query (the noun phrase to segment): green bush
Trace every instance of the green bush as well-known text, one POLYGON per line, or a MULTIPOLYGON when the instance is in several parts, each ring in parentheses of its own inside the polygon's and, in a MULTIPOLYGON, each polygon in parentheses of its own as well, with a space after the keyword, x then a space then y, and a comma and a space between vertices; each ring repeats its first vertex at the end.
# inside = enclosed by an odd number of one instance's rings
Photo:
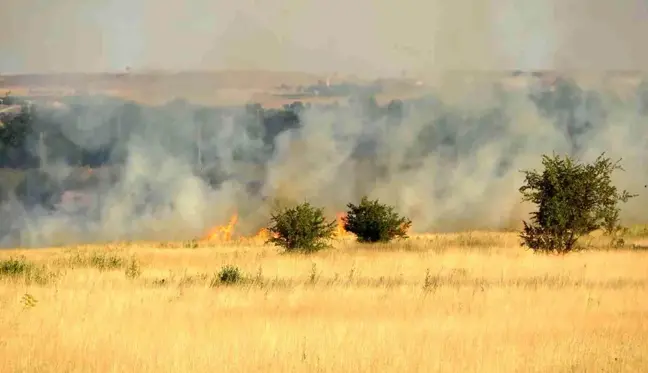
POLYGON ((229 285, 237 284, 243 281, 244 277, 239 268, 235 266, 229 265, 225 265, 227 266, 222 267, 217 276, 218 281, 212 281, 212 286, 214 286, 218 283, 229 285))
POLYGON ((33 263, 27 261, 24 257, 16 258, 11 258, 0 261, 0 276, 9 277, 15 277, 25 275, 33 271, 35 267, 33 263))
POLYGON ((276 212, 271 215, 271 224, 268 228, 271 237, 267 242, 283 247, 288 252, 292 252, 299 251, 307 253, 317 251, 328 246, 326 241, 332 238, 334 234, 336 225, 336 221, 334 220, 327 222, 324 216, 323 209, 314 207, 307 202, 291 208, 279 208, 276 212))
POLYGON ((590 164, 583 164, 569 157, 562 157, 555 155, 553 157, 543 156, 544 171, 523 171, 525 178, 524 185, 519 189, 523 196, 523 200, 536 204, 539 209, 531 214, 531 223, 524 222, 524 228, 520 235, 523 245, 535 251, 544 252, 567 253, 575 249, 579 238, 601 228, 606 234, 614 236, 623 229, 619 224, 619 202, 625 202, 634 196, 625 191, 619 192, 611 182, 611 175, 614 170, 622 169, 618 162, 613 162, 603 154, 590 164))
POLYGON ((388 242, 397 238, 407 238, 407 232, 413 222, 407 218, 399 216, 394 210, 394 207, 382 204, 377 200, 369 200, 365 195, 362 199, 359 205, 348 204, 348 211, 346 216, 342 218, 345 230, 356 235, 359 242, 371 243, 376 242, 388 242))

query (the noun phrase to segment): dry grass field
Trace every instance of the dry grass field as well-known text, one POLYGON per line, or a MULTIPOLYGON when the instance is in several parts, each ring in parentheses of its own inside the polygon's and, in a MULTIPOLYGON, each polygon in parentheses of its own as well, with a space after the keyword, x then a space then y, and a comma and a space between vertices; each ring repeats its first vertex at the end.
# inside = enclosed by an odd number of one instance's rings
POLYGON ((0 251, 0 261, 23 256, 35 265, 27 277, 4 275, 0 280, 0 367, 2 373, 25 372, 474 372, 646 372, 648 368, 648 250, 597 250, 562 256, 535 255, 519 247, 516 233, 470 233, 416 236, 404 242, 375 246, 361 246, 348 239, 339 239, 332 249, 308 256, 280 254, 277 249, 251 240, 225 244, 205 242, 116 244, 68 248, 0 251), (223 265, 237 265, 247 277, 243 283, 227 286, 213 279, 223 265))

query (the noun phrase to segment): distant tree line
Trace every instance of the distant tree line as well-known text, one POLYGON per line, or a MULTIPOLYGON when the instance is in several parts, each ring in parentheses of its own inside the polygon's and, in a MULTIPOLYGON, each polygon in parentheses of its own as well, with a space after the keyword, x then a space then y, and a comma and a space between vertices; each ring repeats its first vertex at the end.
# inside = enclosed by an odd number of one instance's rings
MULTIPOLYGON (((501 105, 483 109, 475 114, 466 114, 431 95, 403 101, 397 99, 381 106, 373 96, 360 94, 350 97, 348 105, 329 104, 310 105, 298 101, 278 109, 263 107, 259 104, 250 104, 242 108, 207 107, 176 100, 161 106, 148 106, 104 96, 78 96, 61 98, 59 108, 30 103, 20 98, 4 97, 3 105, 21 105, 20 114, 0 119, 0 168, 22 169, 37 168, 45 162, 60 162, 80 167, 120 166, 129 159, 130 142, 140 139, 148 143, 157 143, 167 151, 194 163, 212 185, 231 177, 221 166, 224 151, 236 161, 256 164, 263 169, 274 154, 278 136, 289 130, 298 130, 303 127, 307 109, 329 114, 336 123, 332 136, 349 142, 344 127, 362 126, 362 134, 352 137, 350 160, 359 161, 378 183, 394 165, 390 155, 383 150, 385 143, 391 141, 388 131, 412 131, 402 164, 396 166, 403 170, 416 168, 433 153, 443 167, 451 167, 463 158, 473 156, 479 147, 495 142, 507 148, 499 162, 497 172, 503 174, 511 170, 512 161, 523 147, 524 135, 512 135, 510 129, 516 125, 508 115, 505 95, 501 105)), ((538 87, 529 91, 528 96, 540 114, 564 134, 570 147, 568 153, 572 156, 579 156, 592 133, 604 127, 608 114, 600 92, 584 90, 571 80, 558 79, 552 87, 538 87)), ((647 114, 648 85, 642 84, 637 93, 643 116, 647 114)), ((451 192, 451 188, 440 186, 435 193, 439 196, 451 192)))

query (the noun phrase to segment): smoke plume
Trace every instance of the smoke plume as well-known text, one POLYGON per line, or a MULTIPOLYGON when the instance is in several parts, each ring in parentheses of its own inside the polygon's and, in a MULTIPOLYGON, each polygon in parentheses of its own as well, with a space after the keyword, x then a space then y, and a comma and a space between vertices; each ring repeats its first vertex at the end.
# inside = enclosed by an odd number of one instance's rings
POLYGON ((348 105, 294 107, 274 112, 257 107, 221 108, 204 107, 179 100, 157 107, 101 96, 65 97, 55 105, 35 104, 27 115, 34 126, 20 146, 6 151, 2 167, 21 170, 20 182, 8 185, 1 208, 0 239, 1 246, 39 246, 122 239, 187 239, 202 236, 210 226, 225 223, 234 212, 238 213, 241 233, 252 233, 266 223, 271 200, 277 198, 310 202, 325 207, 331 217, 365 194, 393 205, 414 221, 413 230, 421 232, 474 229, 514 228, 527 212, 519 202, 520 170, 539 167, 542 153, 568 153, 588 162, 604 151, 613 158, 622 158, 628 172, 615 175, 618 186, 641 195, 622 210, 625 223, 645 221, 646 184, 648 91, 645 84, 620 92, 602 72, 617 69, 640 70, 648 61, 648 55, 640 41, 648 33, 645 4, 637 1, 549 1, 533 3, 513 0, 403 1, 399 2, 283 1, 284 7, 256 1, 150 1, 66 1, 8 0, 0 13, 0 70, 12 72, 87 71, 121 70, 126 66, 172 70, 249 68, 372 75, 394 75, 407 71, 425 77, 431 88, 425 97, 379 104, 363 93, 354 92, 348 105), (470 75, 467 70, 515 70, 571 71, 554 82, 528 76, 470 75))
MULTIPOLYGON (((539 167, 542 154, 559 153, 574 155, 587 162, 603 152, 614 158, 622 157, 629 172, 616 174, 618 186, 638 193, 648 181, 642 170, 647 159, 646 142, 645 86, 640 86, 631 99, 622 100, 612 91, 583 89, 571 80, 560 79, 548 87, 535 82, 524 88, 506 89, 497 81, 471 83, 444 100, 443 89, 422 98, 380 106, 369 97, 358 96, 347 105, 299 107, 268 111, 254 106, 233 109, 201 107, 179 100, 160 107, 146 106, 99 96, 67 98, 56 109, 34 106, 31 113, 35 128, 27 138, 25 162, 33 161, 40 169, 27 169, 25 179, 3 206, 4 245, 44 245, 119 239, 187 239, 202 236, 210 226, 225 223, 234 212, 239 213, 241 233, 250 233, 266 224, 271 201, 276 198, 311 202, 325 207, 331 217, 364 195, 383 200, 414 220, 414 230, 421 232, 472 229, 498 229, 515 227, 525 215, 517 191, 523 179, 519 170, 539 167), (90 202, 70 203, 63 201, 75 190, 90 202), (79 165, 94 167, 89 171, 79 165)), ((634 222, 646 219, 643 196, 624 208, 624 219, 634 222)))

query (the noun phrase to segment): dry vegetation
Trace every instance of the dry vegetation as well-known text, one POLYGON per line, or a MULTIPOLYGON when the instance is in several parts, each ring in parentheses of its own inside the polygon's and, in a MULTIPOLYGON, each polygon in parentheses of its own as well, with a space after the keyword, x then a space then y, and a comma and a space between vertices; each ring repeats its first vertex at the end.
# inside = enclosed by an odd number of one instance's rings
POLYGON ((37 266, 30 278, 5 276, 0 280, 0 351, 3 372, 290 372, 378 372, 490 371, 497 372, 645 371, 648 366, 648 250, 584 251, 565 256, 535 255, 520 248, 515 233, 472 233, 417 236, 405 242, 365 247, 344 239, 333 248, 310 256, 278 254, 277 249, 249 241, 226 245, 192 242, 173 244, 123 244, 55 249, 1 251, 0 260, 23 255, 37 266), (247 277, 242 283, 229 286, 219 284, 214 275, 224 265, 237 265, 247 277))

